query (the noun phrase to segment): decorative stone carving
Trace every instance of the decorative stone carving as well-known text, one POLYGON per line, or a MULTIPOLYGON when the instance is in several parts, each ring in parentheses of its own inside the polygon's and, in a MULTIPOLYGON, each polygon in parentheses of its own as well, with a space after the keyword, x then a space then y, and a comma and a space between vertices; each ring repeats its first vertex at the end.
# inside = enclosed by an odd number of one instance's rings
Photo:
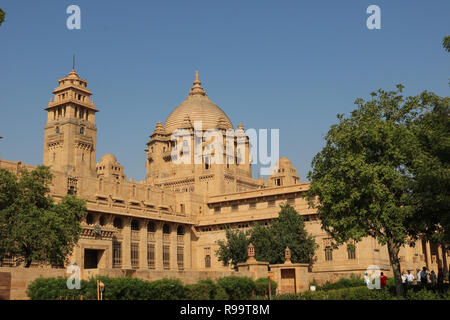
POLYGON ((291 251, 287 246, 285 250, 284 249, 285 260, 285 264, 290 264, 291 262, 291 251))
POLYGON ((251 242, 248 246, 248 255, 249 259, 253 258, 253 260, 255 256, 255 252, 254 247, 252 243, 251 242))

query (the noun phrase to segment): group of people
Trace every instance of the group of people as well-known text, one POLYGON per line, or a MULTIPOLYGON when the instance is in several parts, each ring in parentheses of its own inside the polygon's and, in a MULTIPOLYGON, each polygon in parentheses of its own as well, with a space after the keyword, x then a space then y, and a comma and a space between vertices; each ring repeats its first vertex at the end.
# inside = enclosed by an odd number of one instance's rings
MULTIPOLYGON (((435 284, 442 285, 444 282, 444 274, 443 269, 439 268, 437 276, 434 271, 428 272, 427 268, 423 266, 422 272, 420 269, 416 269, 417 272, 416 277, 408 270, 407 272, 403 271, 401 276, 402 280, 402 283, 405 287, 413 285, 415 280, 415 284, 423 286, 432 285, 437 285, 435 284)), ((380 287, 381 289, 385 288, 388 278, 381 271, 379 279, 380 287)), ((364 280, 367 285, 369 285, 371 281, 366 271, 364 274, 364 280)))
MULTIPOLYGON (((444 283, 444 274, 442 268, 438 268, 438 272, 437 276, 434 270, 428 272, 426 267, 423 267, 422 271, 419 270, 421 269, 416 269, 417 274, 415 280, 417 281, 416 284, 424 286, 425 285, 432 284, 430 285, 440 284, 440 285, 444 283)), ((411 284, 412 284, 414 280, 414 276, 412 274, 411 275, 409 269, 407 274, 403 271, 402 278, 402 283, 411 284), (412 279, 410 282, 410 274, 412 279)))

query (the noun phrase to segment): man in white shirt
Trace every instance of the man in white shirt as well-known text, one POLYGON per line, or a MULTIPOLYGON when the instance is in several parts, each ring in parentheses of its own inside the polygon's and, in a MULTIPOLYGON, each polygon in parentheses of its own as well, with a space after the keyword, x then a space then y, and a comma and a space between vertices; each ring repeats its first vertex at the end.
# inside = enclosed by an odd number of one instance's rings
POLYGON ((367 286, 370 284, 370 278, 368 276, 367 272, 364 272, 364 281, 367 286))
POLYGON ((421 278, 420 275, 420 269, 417 268, 416 270, 417 274, 417 279, 416 277, 417 281, 417 284, 420 285, 421 278))
POLYGON ((407 279, 407 281, 408 285, 412 285, 414 280, 415 279, 413 273, 412 275, 410 270, 408 270, 407 279))
POLYGON ((404 270, 401 276, 402 282, 402 284, 406 284, 407 279, 407 275, 405 271, 404 270))

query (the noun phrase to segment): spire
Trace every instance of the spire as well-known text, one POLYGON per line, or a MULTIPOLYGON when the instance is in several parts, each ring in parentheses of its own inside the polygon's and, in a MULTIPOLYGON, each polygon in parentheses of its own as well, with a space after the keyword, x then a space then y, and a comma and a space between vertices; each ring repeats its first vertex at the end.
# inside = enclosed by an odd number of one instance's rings
POLYGON ((184 118, 183 123, 181 128, 184 129, 188 129, 193 128, 192 123, 191 123, 189 115, 186 115, 184 118))
POLYGON ((196 69, 195 80, 193 83, 194 86, 191 89, 189 95, 192 96, 198 95, 205 96, 206 96, 206 92, 205 91, 202 87, 201 85, 201 81, 199 79, 199 75, 198 70, 197 71, 196 69))
POLYGON ((158 121, 156 125, 156 127, 152 135, 152 136, 156 134, 160 134, 161 135, 165 134, 165 129, 161 122, 162 121, 158 121))
POLYGON ((227 124, 225 118, 222 116, 220 116, 217 123, 217 128, 220 129, 225 129, 226 131, 227 127, 227 124))

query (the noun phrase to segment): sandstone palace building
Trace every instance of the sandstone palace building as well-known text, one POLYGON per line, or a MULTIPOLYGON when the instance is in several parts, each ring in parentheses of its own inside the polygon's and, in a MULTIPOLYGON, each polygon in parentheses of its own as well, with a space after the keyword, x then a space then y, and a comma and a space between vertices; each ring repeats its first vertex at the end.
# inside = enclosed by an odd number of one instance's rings
MULTIPOLYGON (((297 170, 287 158, 281 157, 268 179, 253 179, 250 161, 238 162, 238 157, 249 159, 250 147, 243 125, 234 126, 224 111, 212 102, 201 85, 197 75, 187 98, 170 113, 164 123, 158 121, 145 149, 147 175, 143 181, 136 181, 126 176, 126 169, 113 154, 102 155, 97 163, 97 143, 96 108, 86 82, 73 70, 59 81, 45 111, 48 119, 44 128, 43 164, 50 166, 55 177, 51 189, 51 196, 59 200, 67 194, 74 194, 86 200, 88 213, 82 224, 82 235, 70 258, 70 263, 77 262, 84 278, 97 274, 123 275, 132 274, 145 278, 177 277, 188 283, 202 277, 214 277, 232 273, 230 267, 223 266, 216 256, 217 240, 225 238, 225 228, 249 229, 256 222, 268 224, 279 215, 280 204, 289 203, 305 218, 307 231, 313 235, 318 246, 314 263, 308 269, 309 278, 326 279, 349 273, 362 274, 369 265, 376 265, 389 273, 390 266, 386 247, 380 246, 374 238, 367 238, 353 246, 343 246, 332 250, 330 237, 322 229, 317 213, 308 207, 307 200, 302 196, 309 187, 309 182, 301 182, 297 170), (232 129, 245 140, 243 152, 223 153, 223 164, 212 163, 206 155, 200 163, 174 164, 172 156, 174 148, 184 155, 193 154, 193 150, 172 140, 171 135, 178 128, 190 133, 189 139, 194 139, 194 122, 202 122, 202 130, 216 129, 226 135, 226 130, 232 129)), ((436 271, 438 267, 448 268, 448 256, 443 246, 419 240, 415 246, 402 248, 400 254, 402 270, 414 270, 426 266, 436 271)), ((21 167, 33 167, 22 163, 0 159, 0 167, 16 172, 21 167)), ((212 142, 202 138, 201 145, 204 150, 208 150, 212 142)), ((3 262, 3 266, 16 266, 14 258, 3 262)), ((289 281, 290 273, 285 271, 283 281, 289 281)), ((249 268, 242 273, 247 274, 253 269, 249 268)))

